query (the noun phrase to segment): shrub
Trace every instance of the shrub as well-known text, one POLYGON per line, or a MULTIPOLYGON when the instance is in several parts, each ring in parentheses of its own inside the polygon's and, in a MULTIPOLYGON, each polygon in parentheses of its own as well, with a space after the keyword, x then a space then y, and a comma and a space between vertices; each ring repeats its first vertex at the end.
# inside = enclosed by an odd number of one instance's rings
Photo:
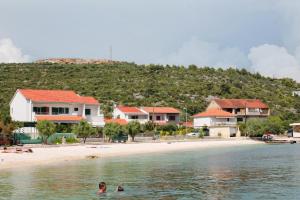
POLYGON ((48 138, 55 133, 56 129, 56 127, 54 123, 46 120, 41 120, 43 121, 38 121, 36 127, 38 131, 40 136, 43 138, 45 144, 46 143, 47 143, 48 138))
POLYGON ((123 133, 123 129, 122 126, 116 123, 108 123, 104 125, 103 133, 104 133, 107 138, 108 136, 109 142, 110 142, 114 136, 115 137, 118 136, 123 133))
POLYGON ((86 140, 86 138, 94 134, 95 134, 96 131, 87 121, 83 120, 78 123, 80 124, 78 124, 73 127, 73 131, 72 132, 74 133, 78 136, 83 138, 85 144, 86 140))
POLYGON ((132 121, 128 123, 124 128, 126 132, 130 137, 131 135, 132 141, 134 141, 135 136, 139 133, 141 132, 141 126, 139 122, 137 121, 132 121))

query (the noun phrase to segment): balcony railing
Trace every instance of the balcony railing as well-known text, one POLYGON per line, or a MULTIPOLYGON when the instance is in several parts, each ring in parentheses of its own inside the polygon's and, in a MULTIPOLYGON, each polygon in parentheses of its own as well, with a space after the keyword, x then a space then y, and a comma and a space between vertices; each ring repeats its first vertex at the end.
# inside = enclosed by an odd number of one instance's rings
POLYGON ((104 117, 102 113, 101 115, 95 116, 86 116, 86 120, 90 122, 92 125, 97 126, 104 126, 104 117))
POLYGON ((235 122, 212 122, 211 125, 216 126, 225 126, 223 125, 230 126, 234 126, 238 124, 235 122))
POLYGON ((259 112, 259 111, 254 112, 252 111, 253 112, 247 111, 249 112, 244 113, 246 112, 237 112, 237 115, 251 115, 249 116, 253 115, 251 116, 260 115, 268 115, 268 111, 259 112))
POLYGON ((47 112, 33 112, 35 116, 36 115, 49 115, 51 113, 47 112))

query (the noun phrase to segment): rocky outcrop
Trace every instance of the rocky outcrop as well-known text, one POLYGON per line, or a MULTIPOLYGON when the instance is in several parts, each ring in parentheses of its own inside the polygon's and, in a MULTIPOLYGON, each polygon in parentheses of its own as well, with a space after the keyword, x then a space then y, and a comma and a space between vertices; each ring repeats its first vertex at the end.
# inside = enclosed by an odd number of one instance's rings
POLYGON ((37 60, 36 63, 47 63, 64 64, 96 64, 111 63, 115 63, 116 61, 109 60, 105 59, 90 59, 72 58, 48 58, 50 59, 45 59, 37 60))

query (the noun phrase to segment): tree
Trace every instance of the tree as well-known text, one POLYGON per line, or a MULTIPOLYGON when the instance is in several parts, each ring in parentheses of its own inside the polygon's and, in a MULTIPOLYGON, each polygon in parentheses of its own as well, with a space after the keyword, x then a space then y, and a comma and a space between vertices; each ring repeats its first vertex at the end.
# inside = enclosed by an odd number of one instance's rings
POLYGON ((264 123, 259 119, 254 118, 252 119, 248 119, 246 123, 246 126, 244 130, 245 131, 245 135, 252 137, 258 136, 262 136, 265 132, 264 123))
POLYGON ((15 129, 16 128, 18 127, 17 123, 13 122, 9 116, 5 115, 2 115, 1 113, 0 118, 0 134, 2 134, 5 141, 8 141, 11 137, 12 134, 15 129))
POLYGON ((272 116, 268 117, 268 118, 265 123, 265 131, 268 132, 272 133, 273 134, 280 134, 284 133, 285 128, 283 127, 285 127, 284 122, 279 118, 281 117, 275 116, 272 116))
POLYGON ((134 141, 135 136, 139 133, 141 132, 141 126, 139 122, 137 121, 132 121, 128 123, 125 128, 126 132, 130 137, 131 135, 132 141, 134 141))
POLYGON ((246 123, 245 128, 244 126, 240 126, 242 132, 244 132, 249 136, 261 136, 266 133, 279 134, 285 133, 284 132, 285 128, 285 124, 281 118, 277 116, 271 116, 266 119, 259 119, 253 118, 255 119, 249 119, 246 123))
POLYGON ((78 137, 82 137, 85 144, 87 137, 88 137, 96 133, 95 129, 86 121, 85 120, 81 120, 78 124, 74 126, 72 132, 78 136, 78 137))
POLYGON ((120 125, 116 123, 109 123, 105 124, 103 131, 103 133, 104 133, 107 138, 108 136, 109 142, 110 142, 114 136, 121 134, 123 130, 122 129, 121 125, 120 125))
POLYGON ((143 126, 144 131, 151 131, 155 130, 155 123, 151 121, 147 121, 149 122, 146 122, 143 126))
POLYGON ((39 133, 39 134, 43 139, 45 144, 47 144, 47 139, 56 132, 56 126, 53 122, 45 120, 41 120, 43 121, 38 121, 36 127, 39 133))

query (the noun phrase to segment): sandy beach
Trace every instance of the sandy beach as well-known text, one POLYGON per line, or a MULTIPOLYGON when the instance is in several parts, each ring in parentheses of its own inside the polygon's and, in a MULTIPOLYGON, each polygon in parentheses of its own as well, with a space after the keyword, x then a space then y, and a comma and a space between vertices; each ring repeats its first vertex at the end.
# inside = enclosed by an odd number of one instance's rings
POLYGON ((238 140, 217 140, 209 141, 177 142, 144 143, 113 144, 95 145, 86 145, 64 146, 48 146, 32 147, 33 153, 3 153, 3 149, 0 150, 0 169, 5 169, 25 167, 36 165, 44 165, 75 160, 95 158, 98 159, 109 157, 130 155, 141 154, 165 152, 202 148, 220 148, 224 147, 246 145, 260 144, 262 142, 245 139, 238 140))

